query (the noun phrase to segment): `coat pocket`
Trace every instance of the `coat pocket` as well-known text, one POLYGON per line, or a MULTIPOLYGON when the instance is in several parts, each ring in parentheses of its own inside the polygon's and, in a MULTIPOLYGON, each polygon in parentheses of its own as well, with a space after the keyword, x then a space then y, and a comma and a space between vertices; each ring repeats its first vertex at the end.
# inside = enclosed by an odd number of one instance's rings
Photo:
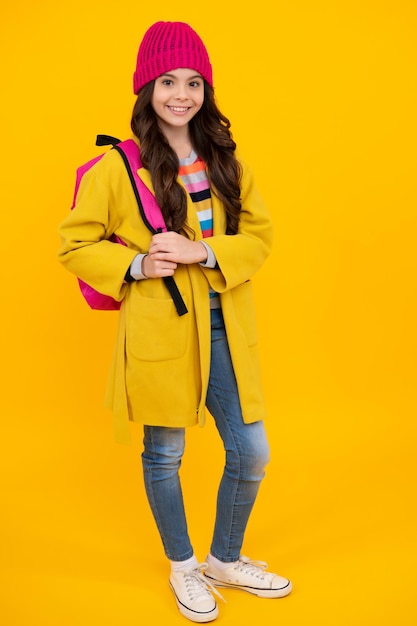
POLYGON ((179 316, 171 298, 167 299, 146 298, 134 292, 130 294, 127 310, 126 327, 126 346, 127 354, 139 360, 153 362, 177 359, 183 356, 186 351, 188 319, 189 315, 179 316))

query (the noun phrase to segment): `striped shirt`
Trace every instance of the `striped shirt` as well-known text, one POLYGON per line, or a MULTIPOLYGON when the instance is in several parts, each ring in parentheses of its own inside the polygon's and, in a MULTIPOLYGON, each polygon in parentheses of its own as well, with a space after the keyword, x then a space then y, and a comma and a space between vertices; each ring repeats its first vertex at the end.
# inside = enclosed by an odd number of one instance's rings
MULTIPOLYGON (((208 179, 206 174, 205 163, 193 150, 188 158, 182 159, 180 161, 179 175, 194 204, 201 228, 203 238, 210 237, 213 235, 213 215, 210 188, 208 179)), ((220 308, 220 299, 218 293, 210 288, 210 308, 220 308)))

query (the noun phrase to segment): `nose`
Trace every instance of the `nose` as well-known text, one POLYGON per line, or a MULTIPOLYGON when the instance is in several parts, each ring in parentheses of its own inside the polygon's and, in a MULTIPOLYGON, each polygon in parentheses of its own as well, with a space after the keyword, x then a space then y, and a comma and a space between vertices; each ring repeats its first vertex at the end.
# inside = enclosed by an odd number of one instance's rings
POLYGON ((188 98, 186 86, 187 85, 179 84, 177 90, 176 96, 175 97, 180 100, 185 100, 188 98))

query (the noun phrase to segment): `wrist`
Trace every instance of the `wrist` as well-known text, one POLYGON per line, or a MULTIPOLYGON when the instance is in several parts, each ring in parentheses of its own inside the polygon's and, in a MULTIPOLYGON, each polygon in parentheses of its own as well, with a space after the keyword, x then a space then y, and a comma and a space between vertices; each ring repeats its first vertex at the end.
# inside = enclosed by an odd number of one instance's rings
POLYGON ((133 280, 142 280, 148 277, 143 273, 143 265, 144 267, 143 260, 146 255, 142 253, 138 253, 131 264, 130 268, 130 274, 133 280))
POLYGON ((204 241, 200 241, 201 245, 205 248, 206 252, 207 255, 205 260, 200 262, 200 265, 207 268, 213 269, 217 266, 217 262, 216 257, 213 251, 209 245, 204 241))
POLYGON ((146 274, 145 267, 145 260, 148 256, 148 254, 145 254, 142 259, 141 266, 141 271, 144 278, 148 278, 148 275, 146 274))
POLYGON ((201 257, 198 262, 203 264, 207 262, 208 256, 208 252, 206 246, 200 241, 196 242, 199 244, 201 255, 201 257))

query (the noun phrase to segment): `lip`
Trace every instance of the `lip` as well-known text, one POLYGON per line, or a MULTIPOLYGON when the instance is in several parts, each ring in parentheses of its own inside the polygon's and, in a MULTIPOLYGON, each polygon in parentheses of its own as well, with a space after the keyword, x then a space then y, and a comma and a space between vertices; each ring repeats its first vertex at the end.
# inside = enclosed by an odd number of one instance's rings
POLYGON ((181 116, 186 115, 191 108, 192 107, 171 106, 166 107, 170 110, 170 112, 177 116, 181 116))

